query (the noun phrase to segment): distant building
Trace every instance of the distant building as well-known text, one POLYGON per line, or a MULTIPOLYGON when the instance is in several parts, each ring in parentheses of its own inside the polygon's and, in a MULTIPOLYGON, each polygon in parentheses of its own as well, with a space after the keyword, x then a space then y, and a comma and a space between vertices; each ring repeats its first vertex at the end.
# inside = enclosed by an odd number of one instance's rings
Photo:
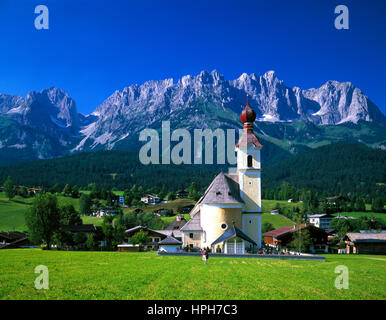
POLYGON ((143 249, 147 250, 152 249, 156 250, 160 248, 160 242, 168 237, 171 237, 180 242, 182 235, 180 230, 155 230, 142 226, 139 226, 132 228, 125 231, 126 235, 129 239, 126 243, 121 243, 123 244, 118 245, 118 251, 139 251, 141 248, 137 245, 130 243, 130 238, 139 231, 143 231, 147 233, 149 238, 149 242, 145 244, 143 249))
POLYGON ((167 236, 167 237, 159 242, 159 250, 165 252, 177 252, 181 250, 181 248, 182 242, 178 240, 173 237, 169 236, 167 236))
POLYGON ((184 217, 178 216, 173 221, 165 230, 180 230, 187 222, 184 217))
POLYGON ((156 204, 161 202, 160 198, 151 194, 146 194, 145 196, 141 197, 141 201, 144 203, 149 204, 156 204))
POLYGON ((273 210, 269 213, 273 215, 278 215, 280 213, 278 209, 274 209, 276 210, 273 210))
POLYGON ((368 233, 347 233, 344 238, 346 245, 346 254, 386 254, 386 233, 380 232, 382 233, 376 233, 370 232, 368 233))
POLYGON ((331 220, 334 218, 332 215, 326 214, 314 214, 310 215, 307 215, 308 222, 313 225, 319 228, 324 229, 329 229, 329 225, 331 220))
POLYGON ((177 191, 176 196, 177 199, 187 198, 188 196, 188 192, 187 192, 184 190, 179 190, 181 191, 177 191))
POLYGON ((0 232, 0 249, 20 248, 21 247, 30 245, 30 243, 29 238, 27 233, 15 231, 9 231, 5 232, 0 232))
POLYGON ((181 209, 182 212, 185 213, 189 213, 194 207, 194 205, 186 205, 188 206, 183 206, 181 209))
POLYGON ((341 195, 336 195, 338 196, 326 197, 326 202, 329 204, 336 205, 337 203, 337 202, 341 201, 345 201, 349 200, 345 197, 341 195))
POLYGON ((354 217, 350 216, 346 216, 340 215, 340 213, 337 214, 339 215, 332 218, 339 219, 345 219, 343 220, 352 219, 357 219, 354 217))
POLYGON ((99 210, 93 213, 92 216, 100 218, 104 216, 111 216, 117 214, 117 211, 113 209, 103 209, 99 210))

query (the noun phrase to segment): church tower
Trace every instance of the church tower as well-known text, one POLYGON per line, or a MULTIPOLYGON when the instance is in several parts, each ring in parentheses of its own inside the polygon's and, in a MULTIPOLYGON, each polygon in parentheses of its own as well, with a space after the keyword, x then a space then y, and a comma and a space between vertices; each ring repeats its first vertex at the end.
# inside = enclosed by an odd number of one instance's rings
POLYGON ((253 131, 253 123, 256 118, 256 112, 249 106, 248 95, 247 98, 247 103, 240 116, 240 120, 244 124, 242 133, 236 146, 237 158, 237 170, 240 189, 240 196, 244 203, 244 206, 242 214, 242 230, 254 240, 255 240, 259 247, 261 247, 261 165, 260 150, 263 147, 256 136, 253 131))

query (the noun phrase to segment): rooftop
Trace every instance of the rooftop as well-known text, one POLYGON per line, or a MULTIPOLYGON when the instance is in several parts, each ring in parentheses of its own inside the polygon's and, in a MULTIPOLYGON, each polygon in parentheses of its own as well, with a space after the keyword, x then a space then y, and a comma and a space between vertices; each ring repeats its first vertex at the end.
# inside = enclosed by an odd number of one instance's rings
POLYGON ((240 197, 240 193, 239 186, 237 179, 234 175, 225 174, 222 172, 217 175, 205 192, 203 196, 199 201, 200 204, 233 204, 244 203, 240 197))
POLYGON ((173 237, 169 236, 166 237, 166 238, 159 242, 159 244, 164 245, 178 245, 182 244, 182 242, 178 240, 173 237))
POLYGON ((214 245, 225 241, 232 238, 237 237, 241 238, 242 239, 255 245, 257 244, 249 237, 243 232, 241 230, 234 226, 233 226, 227 230, 216 240, 211 244, 214 245))
POLYGON ((201 231, 203 230, 200 223, 200 211, 198 211, 198 212, 194 214, 192 218, 179 230, 183 231, 201 231))
POLYGON ((294 230, 294 226, 285 226, 280 228, 264 233, 263 236, 269 236, 276 237, 283 234, 287 233, 293 230, 294 230))
POLYGON ((386 242, 386 233, 347 233, 346 235, 349 240, 353 242, 386 242))

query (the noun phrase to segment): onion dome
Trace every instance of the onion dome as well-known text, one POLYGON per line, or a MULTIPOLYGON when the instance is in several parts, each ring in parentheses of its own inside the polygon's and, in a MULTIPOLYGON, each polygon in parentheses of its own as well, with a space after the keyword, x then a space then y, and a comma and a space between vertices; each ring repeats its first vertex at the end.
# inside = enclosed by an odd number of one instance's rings
POLYGON ((236 147, 245 146, 246 146, 250 143, 254 144, 256 147, 261 148, 263 147, 260 142, 256 135, 253 132, 253 122, 255 121, 256 117, 256 112, 250 107, 248 99, 248 94, 247 97, 247 103, 240 116, 240 120, 242 121, 244 125, 243 128, 244 134, 242 134, 237 144, 236 143, 236 147))
POLYGON ((241 113, 240 118, 241 122, 244 123, 252 123, 255 121, 256 117, 256 112, 250 107, 248 99, 248 94, 247 96, 247 103, 245 107, 241 113))

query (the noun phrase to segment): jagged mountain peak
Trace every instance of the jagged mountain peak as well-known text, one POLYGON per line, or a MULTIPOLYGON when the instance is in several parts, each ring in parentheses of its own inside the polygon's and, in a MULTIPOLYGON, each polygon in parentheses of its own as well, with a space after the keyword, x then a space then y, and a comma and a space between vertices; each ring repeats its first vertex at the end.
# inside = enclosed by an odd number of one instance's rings
MULTIPOLYGON (((25 98, 0 94, 0 112, 29 130, 47 136, 34 138, 20 128, 17 139, 12 140, 13 145, 33 145, 38 149, 48 150, 45 144, 52 140, 56 153, 47 152, 39 153, 39 157, 46 157, 59 152, 61 146, 65 146, 64 150, 80 151, 100 148, 107 149, 115 148, 129 139, 134 139, 140 130, 151 127, 158 129, 163 121, 170 121, 173 128, 182 127, 190 129, 195 128, 223 127, 240 128, 239 115, 246 102, 246 94, 249 94, 249 102, 256 112, 258 121, 281 122, 297 120, 306 120, 315 125, 337 124, 362 120, 374 122, 385 122, 385 117, 374 103, 358 88, 350 82, 327 81, 320 88, 304 89, 286 86, 273 69, 261 75, 243 73, 235 80, 228 80, 216 70, 209 72, 204 70, 197 74, 183 76, 176 82, 171 78, 147 81, 142 84, 134 84, 115 91, 89 115, 78 114, 75 102, 64 89, 53 87, 31 92, 25 98)), ((11 142, 0 137, 0 146, 5 146, 11 142)))

